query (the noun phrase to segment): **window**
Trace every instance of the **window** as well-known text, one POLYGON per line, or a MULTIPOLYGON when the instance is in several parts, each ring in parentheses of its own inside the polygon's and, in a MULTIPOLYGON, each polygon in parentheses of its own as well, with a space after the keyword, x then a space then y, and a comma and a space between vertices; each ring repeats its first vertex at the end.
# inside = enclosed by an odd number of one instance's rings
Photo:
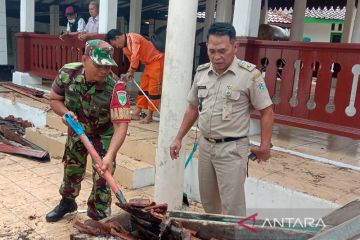
POLYGON ((338 27, 338 31, 342 31, 342 24, 339 24, 338 27))
POLYGON ((334 22, 331 26, 331 30, 334 31, 335 30, 335 26, 334 22))
POLYGON ((341 42, 342 33, 331 33, 330 36, 330 42, 341 42))

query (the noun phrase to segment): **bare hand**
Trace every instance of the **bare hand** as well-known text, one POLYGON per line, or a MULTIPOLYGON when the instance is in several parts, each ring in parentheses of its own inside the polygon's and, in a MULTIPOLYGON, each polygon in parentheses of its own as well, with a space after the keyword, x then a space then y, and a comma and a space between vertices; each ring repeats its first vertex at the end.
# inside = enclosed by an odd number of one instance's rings
POLYGON ((63 118, 61 119, 64 124, 68 126, 69 126, 65 118, 65 115, 67 114, 71 115, 71 116, 75 122, 78 122, 77 116, 71 111, 69 111, 61 117, 63 118))
POLYGON ((100 166, 97 165, 97 167, 100 171, 99 173, 102 177, 103 175, 106 171, 110 171, 108 172, 112 173, 113 165, 113 158, 106 155, 102 160, 102 165, 100 166))
POLYGON ((122 81, 127 82, 132 80, 133 79, 129 78, 130 77, 126 74, 122 76, 124 77, 121 78, 122 81))
POLYGON ((65 32, 61 35, 59 37, 60 40, 64 41, 64 37, 70 34, 68 33, 70 32, 65 31, 67 32, 65 32))
POLYGON ((170 147, 170 155, 172 159, 173 160, 178 158, 180 149, 181 149, 181 141, 177 139, 175 139, 172 143, 170 147))
POLYGON ((130 68, 127 73, 128 78, 134 78, 135 70, 131 68, 130 68))
POLYGON ((87 34, 85 33, 81 33, 78 35, 78 39, 82 41, 86 40, 87 36, 87 34))
POLYGON ((256 155, 257 159, 258 162, 263 161, 267 161, 270 157, 270 148, 268 147, 269 148, 259 147, 261 148, 257 147, 253 147, 249 150, 256 155))

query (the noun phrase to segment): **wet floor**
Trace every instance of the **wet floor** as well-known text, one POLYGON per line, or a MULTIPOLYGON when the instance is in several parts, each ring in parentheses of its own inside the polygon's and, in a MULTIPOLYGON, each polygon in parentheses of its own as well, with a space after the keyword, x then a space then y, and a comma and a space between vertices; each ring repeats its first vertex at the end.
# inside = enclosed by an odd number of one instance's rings
MULTIPOLYGON (((314 156, 323 158, 351 165, 356 167, 360 167, 360 141, 345 137, 304 129, 287 126, 286 125, 274 124, 273 131, 272 142, 275 146, 314 156)), ((255 141, 259 141, 260 137, 258 136, 254 136, 250 138, 255 141)))

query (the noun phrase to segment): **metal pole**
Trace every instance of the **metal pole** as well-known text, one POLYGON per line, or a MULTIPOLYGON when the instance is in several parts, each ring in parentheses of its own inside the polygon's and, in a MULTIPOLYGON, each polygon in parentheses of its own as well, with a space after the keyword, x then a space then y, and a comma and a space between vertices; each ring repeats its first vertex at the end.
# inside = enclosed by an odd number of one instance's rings
POLYGON ((160 115, 160 111, 158 109, 151 100, 142 89, 134 79, 132 79, 134 83, 137 87, 142 93, 149 102, 160 115))

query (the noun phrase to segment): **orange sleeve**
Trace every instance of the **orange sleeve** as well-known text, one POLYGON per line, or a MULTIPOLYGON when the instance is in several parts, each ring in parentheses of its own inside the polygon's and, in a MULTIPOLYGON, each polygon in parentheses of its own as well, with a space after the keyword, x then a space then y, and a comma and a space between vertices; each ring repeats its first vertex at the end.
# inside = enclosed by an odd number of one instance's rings
POLYGON ((131 34, 129 34, 129 40, 130 44, 129 45, 129 49, 131 53, 130 63, 130 67, 133 69, 138 69, 140 62, 140 57, 139 52, 141 44, 141 40, 136 36, 131 34))

